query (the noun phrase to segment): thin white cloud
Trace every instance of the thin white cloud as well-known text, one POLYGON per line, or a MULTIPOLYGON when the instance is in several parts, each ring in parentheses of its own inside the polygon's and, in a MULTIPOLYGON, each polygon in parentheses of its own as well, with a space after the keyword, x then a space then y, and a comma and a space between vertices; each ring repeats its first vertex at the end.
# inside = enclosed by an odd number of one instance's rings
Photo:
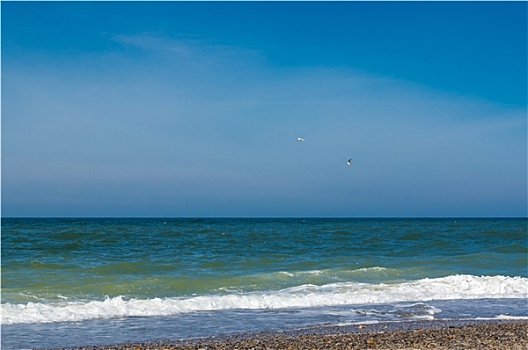
POLYGON ((167 52, 183 56, 187 56, 192 52, 192 48, 190 43, 182 40, 179 41, 171 40, 167 38, 146 33, 129 35, 121 34, 113 36, 112 39, 126 47, 136 48, 147 51, 160 53, 163 52, 167 52))

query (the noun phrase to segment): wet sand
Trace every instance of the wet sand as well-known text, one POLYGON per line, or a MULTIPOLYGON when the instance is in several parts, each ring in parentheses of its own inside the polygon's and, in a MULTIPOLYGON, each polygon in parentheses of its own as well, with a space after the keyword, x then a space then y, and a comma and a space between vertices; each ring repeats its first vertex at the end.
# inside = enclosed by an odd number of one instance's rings
POLYGON ((93 346, 69 348, 79 350, 160 350, 237 349, 241 350, 274 349, 280 350, 323 349, 335 350, 340 349, 413 349, 464 350, 469 349, 528 350, 528 321, 522 321, 473 322, 451 321, 432 321, 377 324, 371 325, 355 325, 339 327, 334 326, 295 330, 229 335, 200 339, 122 344, 103 346, 93 346))

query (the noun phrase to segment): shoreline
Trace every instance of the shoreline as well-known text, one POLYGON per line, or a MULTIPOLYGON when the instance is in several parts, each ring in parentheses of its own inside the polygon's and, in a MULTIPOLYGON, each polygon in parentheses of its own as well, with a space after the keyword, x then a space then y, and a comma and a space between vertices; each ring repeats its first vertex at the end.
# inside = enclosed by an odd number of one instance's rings
POLYGON ((436 349, 440 350, 465 349, 495 349, 526 350, 528 343, 528 320, 436 320, 432 321, 418 321, 347 325, 343 326, 328 325, 299 329, 222 335, 213 337, 159 341, 62 348, 66 350, 162 350, 236 349, 240 350, 275 349, 279 350, 322 349, 336 350, 341 349, 436 349))

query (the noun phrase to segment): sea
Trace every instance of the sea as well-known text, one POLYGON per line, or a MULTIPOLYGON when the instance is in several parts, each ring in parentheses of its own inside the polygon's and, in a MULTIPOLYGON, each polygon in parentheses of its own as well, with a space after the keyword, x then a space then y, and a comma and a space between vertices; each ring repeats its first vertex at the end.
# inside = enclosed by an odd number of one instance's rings
POLYGON ((172 218, 1 218, 1 349, 52 348, 185 339, 244 333, 306 329, 311 327, 403 322, 426 320, 503 320, 528 319, 528 218, 172 218))

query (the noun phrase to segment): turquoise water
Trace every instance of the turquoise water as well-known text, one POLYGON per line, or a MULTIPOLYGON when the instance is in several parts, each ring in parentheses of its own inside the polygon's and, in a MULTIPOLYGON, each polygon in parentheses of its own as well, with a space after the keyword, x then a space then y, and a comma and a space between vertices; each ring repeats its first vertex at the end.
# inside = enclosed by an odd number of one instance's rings
POLYGON ((2 348, 19 348, 61 346, 140 340, 194 337, 226 332, 268 329, 272 324, 279 328, 317 325, 321 323, 400 321, 412 319, 459 318, 527 317, 528 271, 527 219, 521 219, 89 219, 19 219, 3 218, 2 226, 2 348), (76 337, 65 340, 63 333, 71 327, 76 328, 76 337), (108 331, 94 337, 93 328, 94 322, 108 331), (233 321, 215 324, 210 315, 233 321), (484 301, 488 307, 481 310, 474 303, 484 301), (137 331, 139 321, 146 330, 143 334, 137 331), (156 332, 145 325, 158 323, 156 332), (176 322, 189 327, 170 328, 176 322))

